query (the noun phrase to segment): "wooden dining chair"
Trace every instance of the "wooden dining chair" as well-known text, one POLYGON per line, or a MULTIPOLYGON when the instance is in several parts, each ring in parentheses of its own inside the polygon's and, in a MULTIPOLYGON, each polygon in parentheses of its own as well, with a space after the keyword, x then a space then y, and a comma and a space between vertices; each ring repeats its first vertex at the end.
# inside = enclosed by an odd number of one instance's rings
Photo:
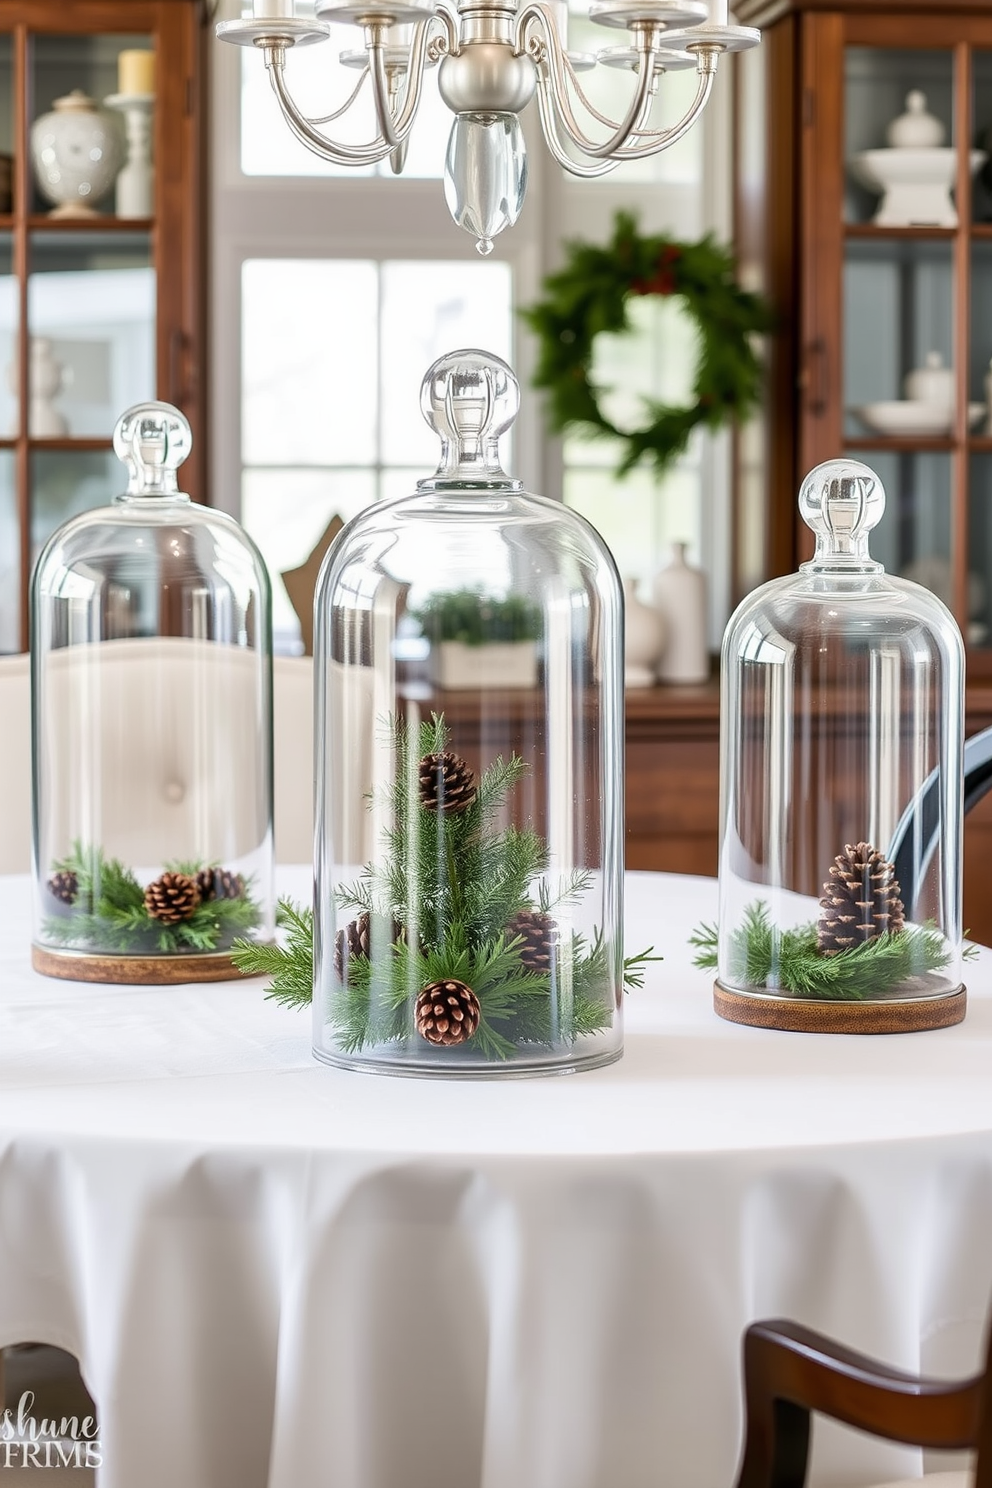
POLYGON ((973 1478, 970 1470, 934 1474, 885 1487, 888 1488, 992 1488, 992 1415, 988 1387, 992 1377, 992 1348, 986 1358, 984 1373, 959 1381, 912 1376, 846 1348, 823 1335, 786 1320, 758 1321, 746 1330, 743 1348, 745 1411, 745 1442, 736 1488, 803 1488, 806 1479, 813 1413, 819 1413, 841 1423, 894 1442, 936 1450, 972 1450, 978 1453, 973 1478))

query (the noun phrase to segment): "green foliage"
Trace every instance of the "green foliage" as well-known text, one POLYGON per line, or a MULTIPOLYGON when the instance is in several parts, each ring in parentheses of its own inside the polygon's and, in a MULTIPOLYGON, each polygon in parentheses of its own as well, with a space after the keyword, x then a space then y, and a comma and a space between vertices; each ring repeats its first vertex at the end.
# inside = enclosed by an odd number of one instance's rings
MULTIPOLYGON (((243 898, 215 899, 201 903, 187 920, 167 925, 151 916, 145 908, 144 889, 130 869, 116 859, 107 859, 100 848, 76 842, 68 855, 54 864, 54 871, 76 874, 77 894, 74 903, 59 914, 46 917, 41 932, 47 943, 97 950, 112 954, 175 954, 218 951, 230 947, 236 937, 255 927, 260 921, 259 909, 246 888, 243 898)), ((201 863, 172 864, 167 871, 188 873, 191 877, 208 865, 201 863)))
MULTIPOLYGON (((578 869, 554 885, 547 881, 548 846, 534 831, 496 825, 508 793, 527 771, 520 758, 496 759, 478 781, 474 802, 461 812, 443 813, 422 805, 417 764, 423 755, 443 752, 450 738, 442 718, 434 716, 410 733, 403 724, 389 724, 396 761, 396 779, 380 802, 387 820, 383 861, 366 867, 356 883, 337 890, 340 908, 370 915, 374 925, 403 928, 383 953, 373 927, 374 957, 350 954, 343 983, 333 988, 328 1015, 341 1048, 347 1053, 415 1036, 414 1005, 419 992, 432 982, 455 978, 471 987, 480 1003, 480 1024, 471 1042, 487 1059, 506 1060, 521 1044, 559 1045, 610 1027, 615 1012, 612 989, 620 979, 626 987, 640 987, 650 950, 611 967, 608 947, 598 932, 591 943, 574 933, 554 950, 552 972, 529 969, 520 958, 524 937, 507 935, 507 923, 522 909, 552 912, 580 899, 591 885, 591 874, 578 869), (410 885, 416 886, 415 903, 409 903, 410 885)), ((300 1006, 313 998, 313 912, 281 900, 280 915, 288 930, 284 946, 266 947, 240 942, 234 948, 234 962, 245 974, 264 974, 272 978, 268 995, 288 1006, 300 1006)))
POLYGON ((640 235, 634 215, 622 211, 616 216, 612 241, 602 247, 575 241, 568 243, 565 266, 544 281, 544 298, 521 313, 540 343, 534 385, 547 391, 546 414, 553 433, 577 429, 593 437, 616 439, 625 449, 617 473, 622 476, 644 461, 662 475, 684 451, 697 425, 715 430, 752 412, 760 397, 763 371, 753 344, 754 335, 771 329, 771 315, 763 300, 736 285, 734 256, 708 236, 700 242, 681 242, 664 235, 640 235), (591 381, 596 336, 629 333, 631 295, 679 295, 698 330, 699 354, 690 407, 670 407, 645 398, 645 426, 633 431, 620 430, 604 413, 600 404, 605 390, 591 381))
POLYGON ((513 594, 498 598, 482 595, 470 589, 438 593, 413 614, 433 643, 456 641, 473 648, 489 643, 519 642, 538 639, 542 630, 541 610, 521 596, 513 594))
POLYGON ((232 948, 232 960, 239 971, 246 976, 265 975, 272 979, 267 996, 286 1006, 297 1007, 311 1004, 313 989, 313 912, 311 908, 298 906, 288 899, 279 899, 276 924, 287 932, 285 945, 263 944, 242 939, 236 940, 232 948))
MULTIPOLYGON (((728 947, 728 978, 734 985, 761 990, 783 991, 799 998, 860 1001, 880 997, 909 978, 941 970, 951 961, 945 938, 931 925, 913 926, 893 934, 888 933, 833 955, 824 955, 818 948, 815 923, 780 932, 772 926, 768 905, 758 900, 746 908, 741 925, 731 935, 728 947)), ((705 970, 717 969, 718 931, 716 925, 702 924, 689 939, 697 950, 694 965, 705 970)))

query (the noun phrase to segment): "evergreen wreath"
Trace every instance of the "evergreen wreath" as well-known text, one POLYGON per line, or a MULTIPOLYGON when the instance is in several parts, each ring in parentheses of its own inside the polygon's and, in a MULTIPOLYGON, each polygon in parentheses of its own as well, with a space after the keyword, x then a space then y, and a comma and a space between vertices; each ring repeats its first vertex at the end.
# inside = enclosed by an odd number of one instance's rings
POLYGON ((552 433, 578 427, 591 436, 617 440, 625 449, 616 473, 622 477, 644 460, 660 475, 683 453, 697 425, 714 430, 749 413, 759 402, 763 372, 751 338, 772 328, 772 316, 761 298, 736 284, 734 256, 709 236, 698 242, 682 242, 663 235, 640 235, 634 215, 620 211, 616 217, 612 241, 602 247, 574 241, 567 245, 566 266, 544 280, 545 298, 520 312, 540 343, 533 385, 547 391, 546 414, 552 433), (600 406, 604 390, 592 382, 593 353, 597 335, 630 333, 629 306, 632 295, 680 296, 699 333, 699 355, 690 407, 676 408, 645 398, 646 423, 637 430, 622 430, 607 417, 600 406))
POLYGON ((114 954, 175 954, 206 953, 229 949, 234 939, 260 924, 260 911, 244 878, 216 865, 199 862, 170 862, 157 880, 143 887, 131 869, 117 859, 106 857, 100 848, 75 842, 70 853, 55 863, 46 888, 52 910, 42 924, 44 942, 114 954))
MULTIPOLYGON (((380 859, 364 867, 356 883, 337 889, 338 907, 356 916, 336 936, 329 1018, 345 1052, 406 1039, 416 1032, 434 1044, 471 1045, 491 1061, 505 1060, 522 1044, 558 1045, 610 1027, 614 1013, 610 953, 602 933, 564 932, 554 916, 589 891, 592 875, 579 869, 555 885, 548 879, 549 855, 545 839, 531 829, 497 825, 508 793, 529 769, 520 757, 497 758, 478 779, 450 748, 450 733, 441 715, 412 727, 394 720, 389 729, 396 762, 394 782, 380 798, 387 822, 380 859), (454 1007, 452 1028, 434 1026, 441 1005, 454 1007)), ((313 911, 285 901, 279 907, 288 932, 284 946, 237 942, 232 958, 244 974, 270 976, 268 996, 290 1007, 308 1004, 313 996, 313 911)), ((640 987, 652 949, 622 961, 624 987, 640 987)))

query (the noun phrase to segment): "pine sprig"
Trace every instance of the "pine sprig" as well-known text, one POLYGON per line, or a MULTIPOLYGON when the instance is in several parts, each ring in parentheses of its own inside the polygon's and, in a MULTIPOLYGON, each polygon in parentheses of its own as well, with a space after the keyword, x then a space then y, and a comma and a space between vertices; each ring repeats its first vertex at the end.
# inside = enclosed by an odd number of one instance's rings
POLYGON ((278 923, 286 932, 286 944, 263 944, 241 939, 235 940, 231 952, 232 960, 239 971, 246 976, 266 975, 272 979, 266 996, 286 1006, 298 1007, 310 1004, 313 994, 313 912, 311 908, 296 905, 293 901, 283 898, 278 901, 278 923))
MULTIPOLYGON (((113 954, 155 954, 210 953, 230 946, 235 937, 253 929, 261 920, 259 909, 246 887, 243 897, 211 900, 200 904, 188 918, 170 925, 152 917, 145 906, 145 891, 133 872, 117 859, 106 857, 100 848, 76 842, 68 855, 54 863, 55 872, 75 874, 77 885, 75 900, 63 913, 46 917, 42 927, 42 937, 51 944, 100 950, 113 954)), ((192 878, 204 865, 189 862, 166 870, 187 872, 192 878)))
MULTIPOLYGON (((773 927, 767 903, 757 900, 746 908, 741 925, 729 936, 727 978, 736 985, 762 990, 782 991, 794 996, 811 999, 862 1001, 880 996, 909 979, 937 972, 949 964, 951 957, 946 940, 932 924, 912 926, 895 933, 887 933, 830 956, 819 951, 815 923, 779 932, 773 927)), ((689 939, 697 951, 693 964, 706 971, 716 969, 718 956, 718 931, 715 925, 701 924, 689 939)))
MULTIPOLYGON (((471 1053, 493 1060, 508 1060, 523 1044, 560 1047, 613 1026, 617 981, 627 988, 640 987, 651 950, 624 960, 598 930, 590 941, 575 933, 563 936, 560 925, 548 927, 548 956, 533 965, 529 937, 508 928, 521 911, 551 915, 579 902, 592 886, 593 874, 582 868, 563 875, 555 885, 547 880, 550 856, 546 840, 531 828, 507 824, 507 795, 526 776, 528 765, 515 755, 495 759, 467 791, 457 810, 440 810, 421 790, 420 765, 425 755, 441 755, 450 748, 450 733, 441 715, 411 726, 394 718, 387 725, 396 774, 370 802, 382 820, 381 851, 353 883, 335 887, 336 909, 356 917, 366 916, 385 933, 370 935, 370 923, 342 925, 325 954, 320 977, 328 982, 325 1014, 337 1046, 345 1053, 417 1039, 416 1002, 424 988, 448 980, 465 984, 479 1004, 479 1023, 472 1037, 471 1053)), ((291 1007, 311 1001, 314 987, 314 916, 283 901, 279 907, 288 929, 284 944, 271 949, 238 943, 234 958, 242 972, 270 976, 269 996, 291 1007)))

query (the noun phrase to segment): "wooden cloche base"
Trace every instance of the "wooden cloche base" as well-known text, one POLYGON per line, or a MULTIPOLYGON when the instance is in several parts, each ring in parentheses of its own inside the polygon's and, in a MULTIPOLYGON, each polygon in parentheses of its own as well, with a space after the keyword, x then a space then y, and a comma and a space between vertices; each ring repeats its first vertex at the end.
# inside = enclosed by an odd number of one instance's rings
POLYGON ((718 1015, 726 1020, 750 1026, 796 1032, 846 1034, 883 1034, 935 1030, 960 1023, 965 1018, 967 995, 964 985, 943 996, 907 1000, 884 1000, 857 1003, 768 996, 733 991, 714 983, 714 1008, 718 1015))
POLYGON ((238 979, 240 975, 228 952, 163 956, 108 955, 56 950, 33 944, 31 955, 33 970, 50 977, 78 981, 118 984, 161 985, 238 979))

